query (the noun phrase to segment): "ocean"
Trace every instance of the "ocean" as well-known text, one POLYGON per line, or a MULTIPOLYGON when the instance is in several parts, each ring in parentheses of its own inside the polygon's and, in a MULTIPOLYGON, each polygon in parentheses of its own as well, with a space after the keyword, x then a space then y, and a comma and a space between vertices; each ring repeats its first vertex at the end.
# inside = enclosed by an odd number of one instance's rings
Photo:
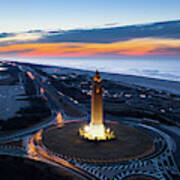
POLYGON ((35 63, 37 64, 52 65, 66 67, 93 71, 98 70, 101 72, 105 72, 122 74, 135 75, 149 77, 163 79, 176 81, 180 81, 180 59, 174 59, 176 58, 168 59, 157 59, 159 58, 153 59, 142 59, 144 58, 136 59, 126 59, 93 59, 94 58, 90 59, 91 58, 85 59, 82 58, 78 59, 73 59, 45 58, 34 58, 30 59, 14 59, 14 61, 35 63))

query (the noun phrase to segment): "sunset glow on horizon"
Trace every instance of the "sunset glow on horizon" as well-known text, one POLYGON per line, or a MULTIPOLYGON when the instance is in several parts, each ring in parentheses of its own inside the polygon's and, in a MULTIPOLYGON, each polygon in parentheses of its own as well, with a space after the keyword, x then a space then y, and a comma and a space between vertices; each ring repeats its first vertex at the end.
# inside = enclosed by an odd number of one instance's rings
POLYGON ((180 52, 171 49, 176 49, 180 48, 180 40, 170 39, 165 39, 145 38, 140 39, 135 39, 121 42, 109 43, 34 43, 14 44, 0 47, 0 55, 4 57, 5 56, 11 56, 13 55, 19 57, 89 57, 93 56, 97 57, 110 56, 123 56, 121 55, 129 56, 160 55, 172 55, 179 56, 180 52))

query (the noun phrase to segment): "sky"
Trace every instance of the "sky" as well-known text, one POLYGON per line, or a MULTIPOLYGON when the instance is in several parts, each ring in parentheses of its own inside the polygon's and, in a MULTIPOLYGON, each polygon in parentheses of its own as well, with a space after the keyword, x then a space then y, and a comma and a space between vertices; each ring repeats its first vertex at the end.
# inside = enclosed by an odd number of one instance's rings
POLYGON ((153 0, 149 1, 141 0, 28 0, 0 0, 0 57, 76 57, 102 57, 106 56, 111 57, 134 56, 180 56, 179 50, 180 50, 179 24, 180 16, 180 0, 153 0), (151 24, 155 22, 167 22, 174 21, 170 24, 151 24), (125 25, 134 25, 129 28, 125 25), (121 27, 116 29, 113 27, 121 27))
POLYGON ((0 0, 0 21, 1 23, 0 32, 25 31, 32 29, 41 29, 46 30, 53 29, 65 29, 84 28, 101 27, 105 25, 117 23, 117 25, 136 24, 146 23, 150 22, 172 20, 180 18, 180 1, 178 0, 28 0, 0 0))

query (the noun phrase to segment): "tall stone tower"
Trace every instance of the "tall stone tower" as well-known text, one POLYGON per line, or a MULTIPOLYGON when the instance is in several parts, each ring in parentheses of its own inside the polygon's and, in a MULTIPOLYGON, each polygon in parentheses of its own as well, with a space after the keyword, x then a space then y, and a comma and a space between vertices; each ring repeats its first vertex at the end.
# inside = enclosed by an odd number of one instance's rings
POLYGON ((105 127, 103 123, 103 95, 102 84, 102 80, 100 76, 98 71, 96 71, 95 75, 92 81, 92 86, 91 91, 92 89, 91 98, 91 117, 90 124, 82 129, 80 127, 79 132, 80 136, 86 139, 91 140, 106 140, 115 138, 114 134, 110 129, 105 127))
POLYGON ((95 125, 96 124, 103 124, 103 99, 102 94, 103 94, 101 82, 102 82, 102 79, 101 79, 98 71, 96 71, 96 73, 93 79, 92 86, 91 103, 91 124, 95 125))
POLYGON ((104 137, 105 135, 105 130, 103 122, 103 98, 102 83, 101 85, 102 79, 100 77, 99 73, 97 70, 96 73, 93 79, 92 84, 91 104, 91 119, 89 128, 89 132, 91 133, 93 137, 104 137))

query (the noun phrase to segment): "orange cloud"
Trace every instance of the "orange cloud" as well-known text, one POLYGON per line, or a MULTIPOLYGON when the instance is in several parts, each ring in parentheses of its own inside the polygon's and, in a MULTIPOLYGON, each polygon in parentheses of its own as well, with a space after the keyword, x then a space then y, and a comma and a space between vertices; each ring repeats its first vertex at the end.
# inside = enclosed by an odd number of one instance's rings
POLYGON ((179 51, 176 49, 180 48, 180 40, 170 39, 163 39, 143 38, 141 39, 135 39, 127 41, 122 42, 110 43, 58 43, 46 43, 42 44, 34 43, 24 44, 20 44, 5 46, 0 46, 0 56, 3 55, 5 56, 12 55, 12 51, 16 55, 20 57, 70 57, 93 56, 107 56, 105 55, 114 56, 119 56, 123 55, 132 56, 155 55, 164 55, 168 54, 175 55, 180 55, 179 51))

